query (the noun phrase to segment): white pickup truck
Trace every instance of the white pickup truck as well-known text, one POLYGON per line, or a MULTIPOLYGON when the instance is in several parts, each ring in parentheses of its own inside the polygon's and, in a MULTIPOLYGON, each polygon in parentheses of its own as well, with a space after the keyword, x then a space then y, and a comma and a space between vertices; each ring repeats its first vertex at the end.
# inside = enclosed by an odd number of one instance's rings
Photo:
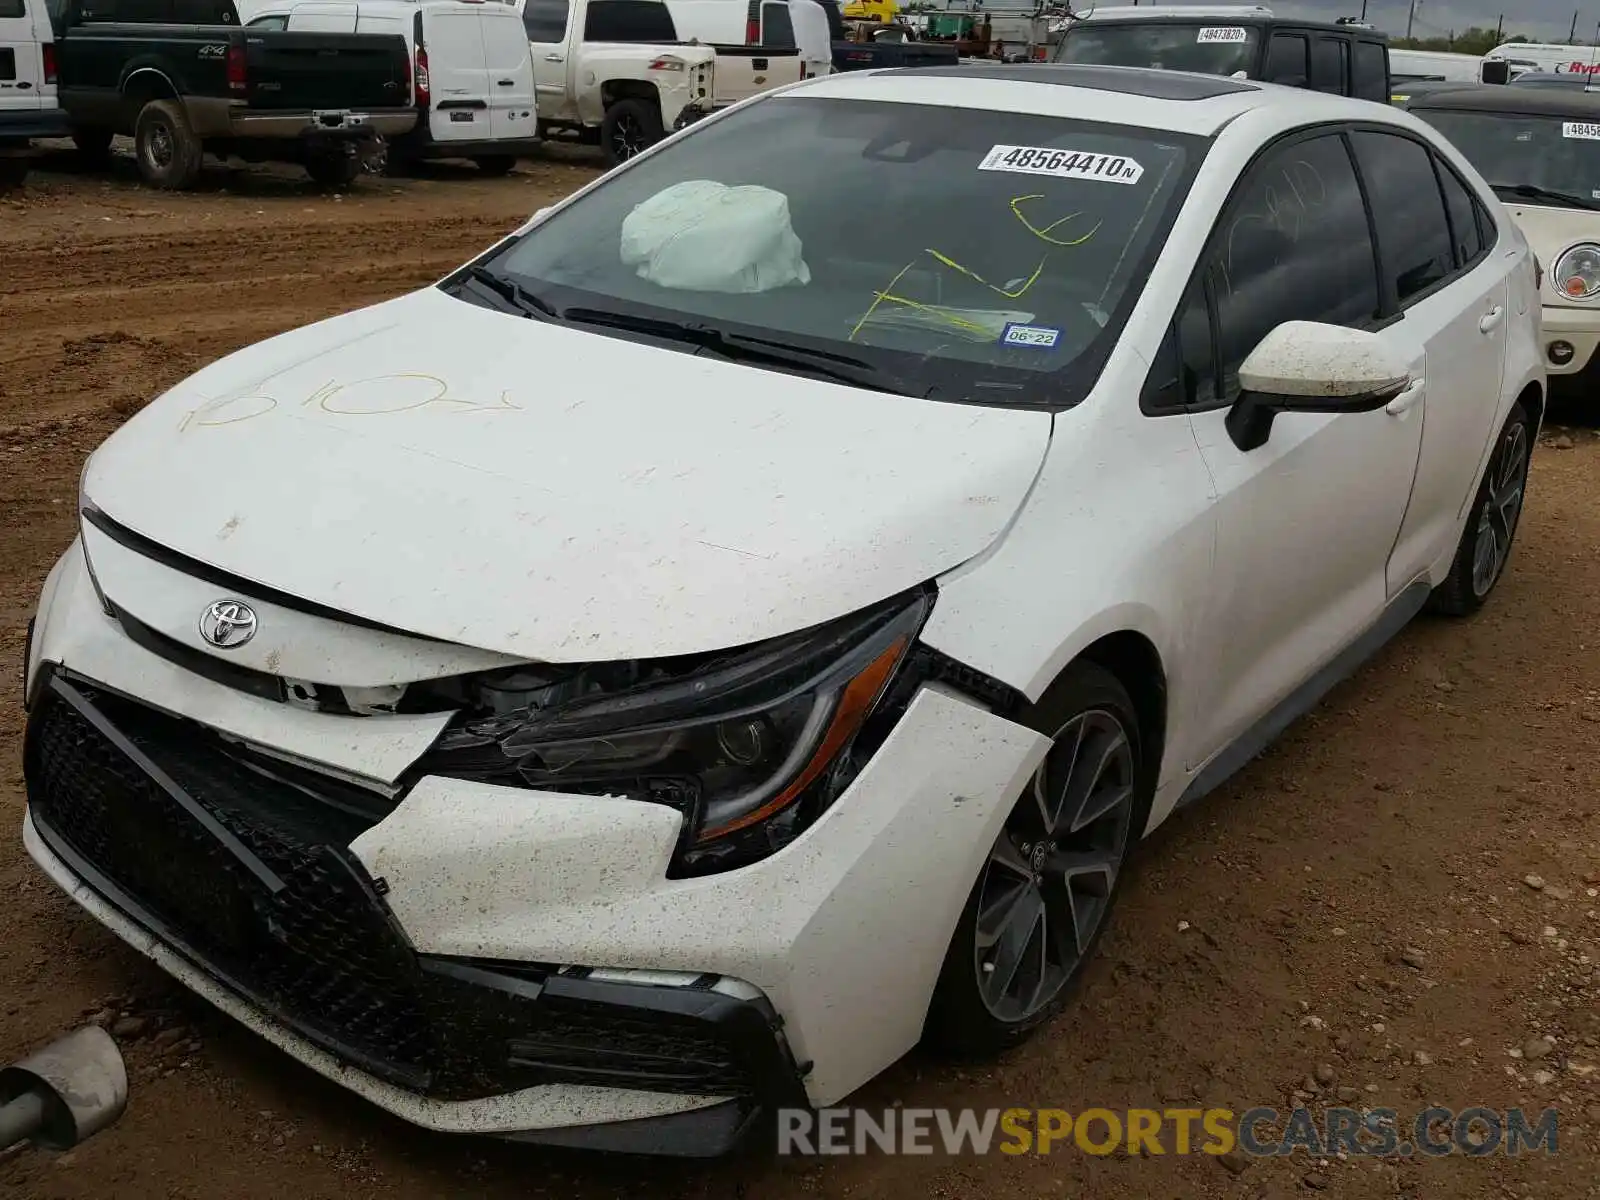
POLYGON ((541 135, 573 131, 587 140, 599 140, 611 165, 624 161, 661 139, 666 132, 765 90, 801 80, 806 70, 798 49, 682 42, 670 8, 663 0, 516 0, 532 51, 541 135))

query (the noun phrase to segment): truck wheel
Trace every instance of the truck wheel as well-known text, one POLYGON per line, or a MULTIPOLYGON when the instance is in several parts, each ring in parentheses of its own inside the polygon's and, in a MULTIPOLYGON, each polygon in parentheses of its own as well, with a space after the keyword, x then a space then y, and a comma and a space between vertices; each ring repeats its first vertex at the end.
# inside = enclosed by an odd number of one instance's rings
POLYGON ((145 105, 138 115, 135 128, 135 144, 137 164, 142 178, 147 185, 166 190, 183 190, 192 186, 200 173, 203 149, 201 140, 196 136, 180 103, 168 100, 156 100, 145 105))
POLYGON ((12 157, 0 152, 0 193, 23 186, 30 166, 28 159, 20 156, 12 157))
POLYGON ((623 99, 617 101, 605 110, 602 125, 602 144, 608 165, 615 166, 626 161, 662 139, 664 131, 659 108, 650 102, 638 99, 623 99))
POLYGON ((475 162, 480 171, 486 175, 496 177, 504 176, 508 174, 515 168, 517 161, 516 157, 511 155, 490 155, 478 157, 475 162))
POLYGON ((113 130, 104 128, 74 126, 71 131, 71 136, 77 150, 82 157, 92 163, 100 163, 108 158, 113 138, 113 130))
POLYGON ((312 181, 325 188, 340 189, 348 187, 362 172, 361 160, 348 146, 336 145, 330 149, 314 152, 306 158, 305 168, 312 181))

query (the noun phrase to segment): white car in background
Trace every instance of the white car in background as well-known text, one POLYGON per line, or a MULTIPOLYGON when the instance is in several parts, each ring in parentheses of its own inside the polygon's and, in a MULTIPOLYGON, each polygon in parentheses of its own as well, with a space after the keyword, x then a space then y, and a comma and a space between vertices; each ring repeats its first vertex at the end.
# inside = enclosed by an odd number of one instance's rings
POLYGON ((1542 349, 1550 375, 1591 390, 1600 375, 1600 202, 1600 95, 1580 89, 1485 86, 1416 97, 1407 108, 1457 145, 1505 203, 1547 270, 1542 281, 1542 349))
POLYGON ((212 364, 148 406, 93 454, 82 477, 82 533, 48 578, 27 658, 26 847, 46 872, 110 929, 303 1062, 393 1112, 430 1128, 596 1146, 714 1154, 771 1107, 838 1102, 920 1042, 983 1054, 1015 1044, 1059 1011, 1103 932, 1127 855, 1142 835, 1217 785, 1425 606, 1460 615, 1480 607, 1506 568, 1545 398, 1533 254, 1507 213, 1461 153, 1414 117, 1365 102, 1220 78, 1139 69, 1027 66, 851 73, 808 82, 707 118, 545 212, 437 286, 271 339, 212 364))

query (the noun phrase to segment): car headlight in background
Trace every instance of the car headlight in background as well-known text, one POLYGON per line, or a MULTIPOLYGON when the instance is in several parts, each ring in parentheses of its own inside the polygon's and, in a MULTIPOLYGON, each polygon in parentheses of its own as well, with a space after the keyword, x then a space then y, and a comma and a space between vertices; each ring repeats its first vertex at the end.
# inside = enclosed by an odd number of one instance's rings
POLYGON ((1580 243, 1566 250, 1556 261, 1552 278, 1558 290, 1569 299, 1588 300, 1600 293, 1600 245, 1593 243, 1580 243))
POLYGON ((515 669, 471 680, 467 708, 418 766, 417 771, 548 791, 620 796, 668 805, 684 815, 684 831, 672 870, 673 875, 706 874, 758 861, 790 842, 833 801, 857 766, 849 752, 909 653, 932 605, 932 590, 920 589, 845 619, 745 648, 671 660, 515 669))

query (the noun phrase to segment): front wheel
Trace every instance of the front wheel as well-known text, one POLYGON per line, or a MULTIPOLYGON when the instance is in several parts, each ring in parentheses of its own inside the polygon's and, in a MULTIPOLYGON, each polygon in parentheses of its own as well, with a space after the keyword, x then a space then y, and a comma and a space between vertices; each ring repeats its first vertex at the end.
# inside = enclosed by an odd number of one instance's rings
POLYGON ((1521 402, 1514 405, 1499 435, 1468 517, 1449 575, 1433 592, 1429 605, 1434 611, 1451 616, 1467 616, 1481 608, 1506 569, 1525 499, 1533 441, 1532 420, 1521 402))
POLYGON ((1052 745, 1000 831, 974 884, 948 950, 924 1032, 932 1047, 965 1056, 992 1056, 1022 1041, 1064 1006, 1102 935, 1124 864, 1148 817, 1151 791, 1137 714, 1125 688, 1113 675, 1095 664, 1083 662, 1072 665, 1039 702, 1040 728, 1051 735, 1052 745))
POLYGON ((649 148, 664 137, 663 124, 659 108, 652 103, 638 99, 623 99, 615 102, 605 110, 601 132, 602 144, 608 165, 614 167, 649 148))

